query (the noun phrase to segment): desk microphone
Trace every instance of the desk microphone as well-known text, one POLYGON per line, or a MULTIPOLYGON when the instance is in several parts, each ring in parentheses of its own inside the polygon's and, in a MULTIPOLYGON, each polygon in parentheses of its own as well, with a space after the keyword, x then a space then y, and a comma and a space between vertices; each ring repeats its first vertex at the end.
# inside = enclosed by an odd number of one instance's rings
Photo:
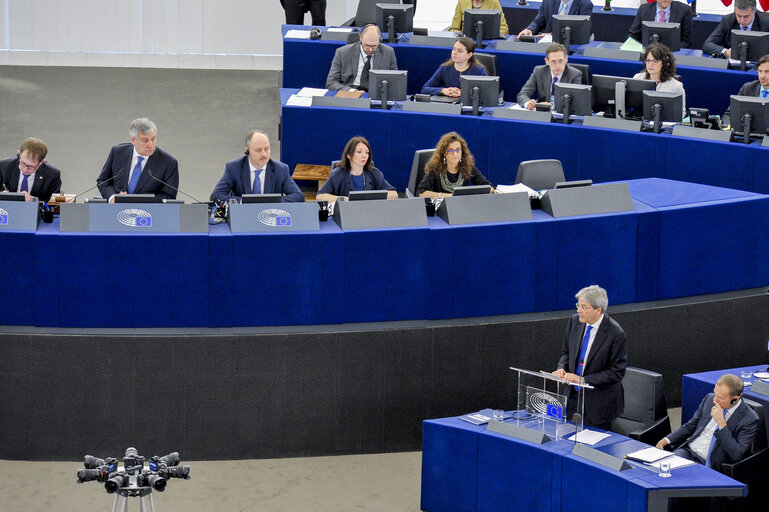
POLYGON ((206 203, 182 191, 177 187, 173 186, 157 177, 153 175, 151 169, 147 168, 148 173, 151 178, 161 183, 162 184, 171 188, 175 191, 184 195, 192 199, 198 203, 206 203))
POLYGON ((121 168, 116 174, 109 178, 100 182, 97 179, 97 183, 96 185, 89 188, 78 194, 76 194, 75 199, 75 203, 77 200, 77 198, 90 191, 96 188, 113 180, 122 174, 123 170, 123 168, 121 168))

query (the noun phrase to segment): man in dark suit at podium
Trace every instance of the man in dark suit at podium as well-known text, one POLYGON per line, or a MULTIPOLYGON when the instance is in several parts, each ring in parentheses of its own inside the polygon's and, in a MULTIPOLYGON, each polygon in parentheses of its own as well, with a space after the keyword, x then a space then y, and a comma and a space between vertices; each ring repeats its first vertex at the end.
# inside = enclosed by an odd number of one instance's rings
POLYGON ((12 192, 21 192, 25 194, 25 199, 29 202, 34 196, 42 202, 48 202, 52 194, 61 192, 61 174, 58 169, 48 164, 45 159, 47 155, 47 147, 42 140, 34 138, 28 138, 22 142, 15 158, 8 158, 0 161, 0 191, 5 190, 12 192))
POLYGON ((708 37, 702 46, 703 53, 718 56, 724 56, 728 58, 732 58, 731 46, 731 30, 736 29, 738 30, 769 31, 769 14, 757 11, 755 0, 735 0, 734 7, 734 12, 723 16, 719 24, 716 28, 708 37))
POLYGON ((545 34, 552 32, 552 16, 557 14, 570 15, 591 15, 593 7, 592 0, 543 0, 537 14, 534 19, 528 26, 519 33, 519 37, 522 35, 534 35, 542 33, 545 34))
POLYGON ((288 166, 281 162, 271 159, 270 144, 267 134, 258 130, 253 130, 246 135, 245 156, 226 164, 224 174, 215 187, 210 197, 211 201, 225 202, 233 198, 240 199, 243 194, 265 194, 278 193, 283 194, 281 202, 303 202, 305 197, 290 175, 288 166))
POLYGON ((689 4, 683 2, 671 0, 658 0, 654 2, 640 5, 629 31, 628 36, 640 42, 642 38, 642 21, 676 23, 680 23, 681 41, 681 48, 691 48, 692 24, 693 15, 689 4))
POLYGON ((756 412, 748 405, 742 402, 743 382, 740 377, 730 374, 725 374, 719 378, 712 393, 708 394, 702 401, 698 409, 692 418, 678 429, 657 443, 657 448, 662 449, 669 444, 679 446, 673 451, 677 455, 701 463, 720 472, 722 463, 731 463, 739 461, 747 455, 755 435, 764 435, 764 431, 758 432, 760 422, 756 412))
POLYGON ((112 147, 100 174, 97 179, 98 187, 103 198, 113 201, 113 196, 119 194, 154 194, 156 202, 162 202, 163 199, 176 199, 179 180, 177 160, 168 153, 157 147, 157 129, 155 124, 147 118, 136 118, 129 125, 129 143, 122 143, 112 147))
MULTIPOLYGON (((557 369, 553 374, 570 382, 589 384, 595 389, 584 389, 584 425, 608 430, 612 420, 621 414, 624 409, 624 396, 621 382, 624 376, 627 364, 627 338, 621 326, 606 314, 608 299, 606 291, 597 285, 592 285, 580 290, 576 295, 578 313, 571 317, 565 333, 562 352, 557 369)), ((577 390, 572 386, 568 401, 568 414, 576 413, 577 390)))
POLYGON ((745 84, 739 90, 738 95, 742 96, 761 97, 765 98, 769 97, 769 55, 763 55, 757 62, 757 66, 758 80, 752 81, 745 84))

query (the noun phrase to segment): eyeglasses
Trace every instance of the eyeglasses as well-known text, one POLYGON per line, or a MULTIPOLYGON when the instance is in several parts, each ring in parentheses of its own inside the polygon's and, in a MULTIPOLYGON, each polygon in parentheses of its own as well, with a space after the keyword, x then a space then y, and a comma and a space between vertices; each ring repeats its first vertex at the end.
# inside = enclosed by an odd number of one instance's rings
POLYGON ((653 59, 647 59, 643 61, 647 64, 656 64, 662 61, 659 60, 653 59))
POLYGON ((379 44, 380 43, 372 44, 368 44, 362 43, 362 46, 367 49, 371 49, 375 50, 378 48, 379 44))
POLYGON ((42 162, 39 162, 37 165, 31 166, 20 160, 19 163, 20 167, 25 170, 32 172, 36 170, 40 166, 42 162))
POLYGON ((577 310, 581 310, 584 311, 594 309, 592 306, 587 305, 583 305, 579 303, 576 303, 575 305, 577 310))
POLYGON ((458 149, 448 149, 447 148, 446 153, 451 154, 461 154, 462 150, 461 148, 456 148, 458 149))

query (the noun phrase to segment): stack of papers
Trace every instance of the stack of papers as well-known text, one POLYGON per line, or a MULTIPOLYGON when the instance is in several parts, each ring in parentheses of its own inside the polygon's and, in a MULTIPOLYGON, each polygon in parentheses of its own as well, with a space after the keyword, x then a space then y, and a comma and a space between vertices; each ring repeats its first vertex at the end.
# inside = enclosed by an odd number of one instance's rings
POLYGON ((301 39, 310 39, 310 32, 312 31, 306 30, 290 29, 292 30, 288 30, 284 38, 301 39))
POLYGON ((695 464, 695 462, 672 454, 669 452, 654 447, 650 447, 638 451, 627 454, 625 458, 642 462, 654 468, 660 469, 660 463, 665 462, 670 463, 670 470, 688 466, 695 464))
POLYGON ((584 444, 591 445, 591 446, 596 444, 602 440, 610 436, 610 433, 604 433, 585 429, 567 438, 568 440, 578 442, 584 444))
POLYGON ((505 193, 526 192, 530 198, 536 198, 539 194, 534 190, 522 183, 520 183, 513 185, 498 185, 495 189, 496 192, 501 193, 505 193))

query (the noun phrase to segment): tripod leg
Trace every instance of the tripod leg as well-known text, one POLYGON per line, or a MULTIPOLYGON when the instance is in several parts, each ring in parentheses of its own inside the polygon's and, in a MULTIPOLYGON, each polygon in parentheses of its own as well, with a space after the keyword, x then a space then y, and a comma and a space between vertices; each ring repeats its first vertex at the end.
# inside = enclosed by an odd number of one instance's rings
POLYGON ((146 512, 144 499, 144 495, 140 495, 140 512, 146 512))
POLYGON ((128 501, 128 497, 129 496, 125 495, 123 497, 123 504, 121 510, 121 512, 127 512, 128 506, 127 508, 128 501))
POLYGON ((150 508, 151 512, 155 512, 154 502, 152 493, 150 491, 149 496, 150 508))
POLYGON ((119 494, 116 493, 115 498, 114 504, 113 507, 113 511, 111 512, 117 512, 118 498, 119 500, 119 494))

